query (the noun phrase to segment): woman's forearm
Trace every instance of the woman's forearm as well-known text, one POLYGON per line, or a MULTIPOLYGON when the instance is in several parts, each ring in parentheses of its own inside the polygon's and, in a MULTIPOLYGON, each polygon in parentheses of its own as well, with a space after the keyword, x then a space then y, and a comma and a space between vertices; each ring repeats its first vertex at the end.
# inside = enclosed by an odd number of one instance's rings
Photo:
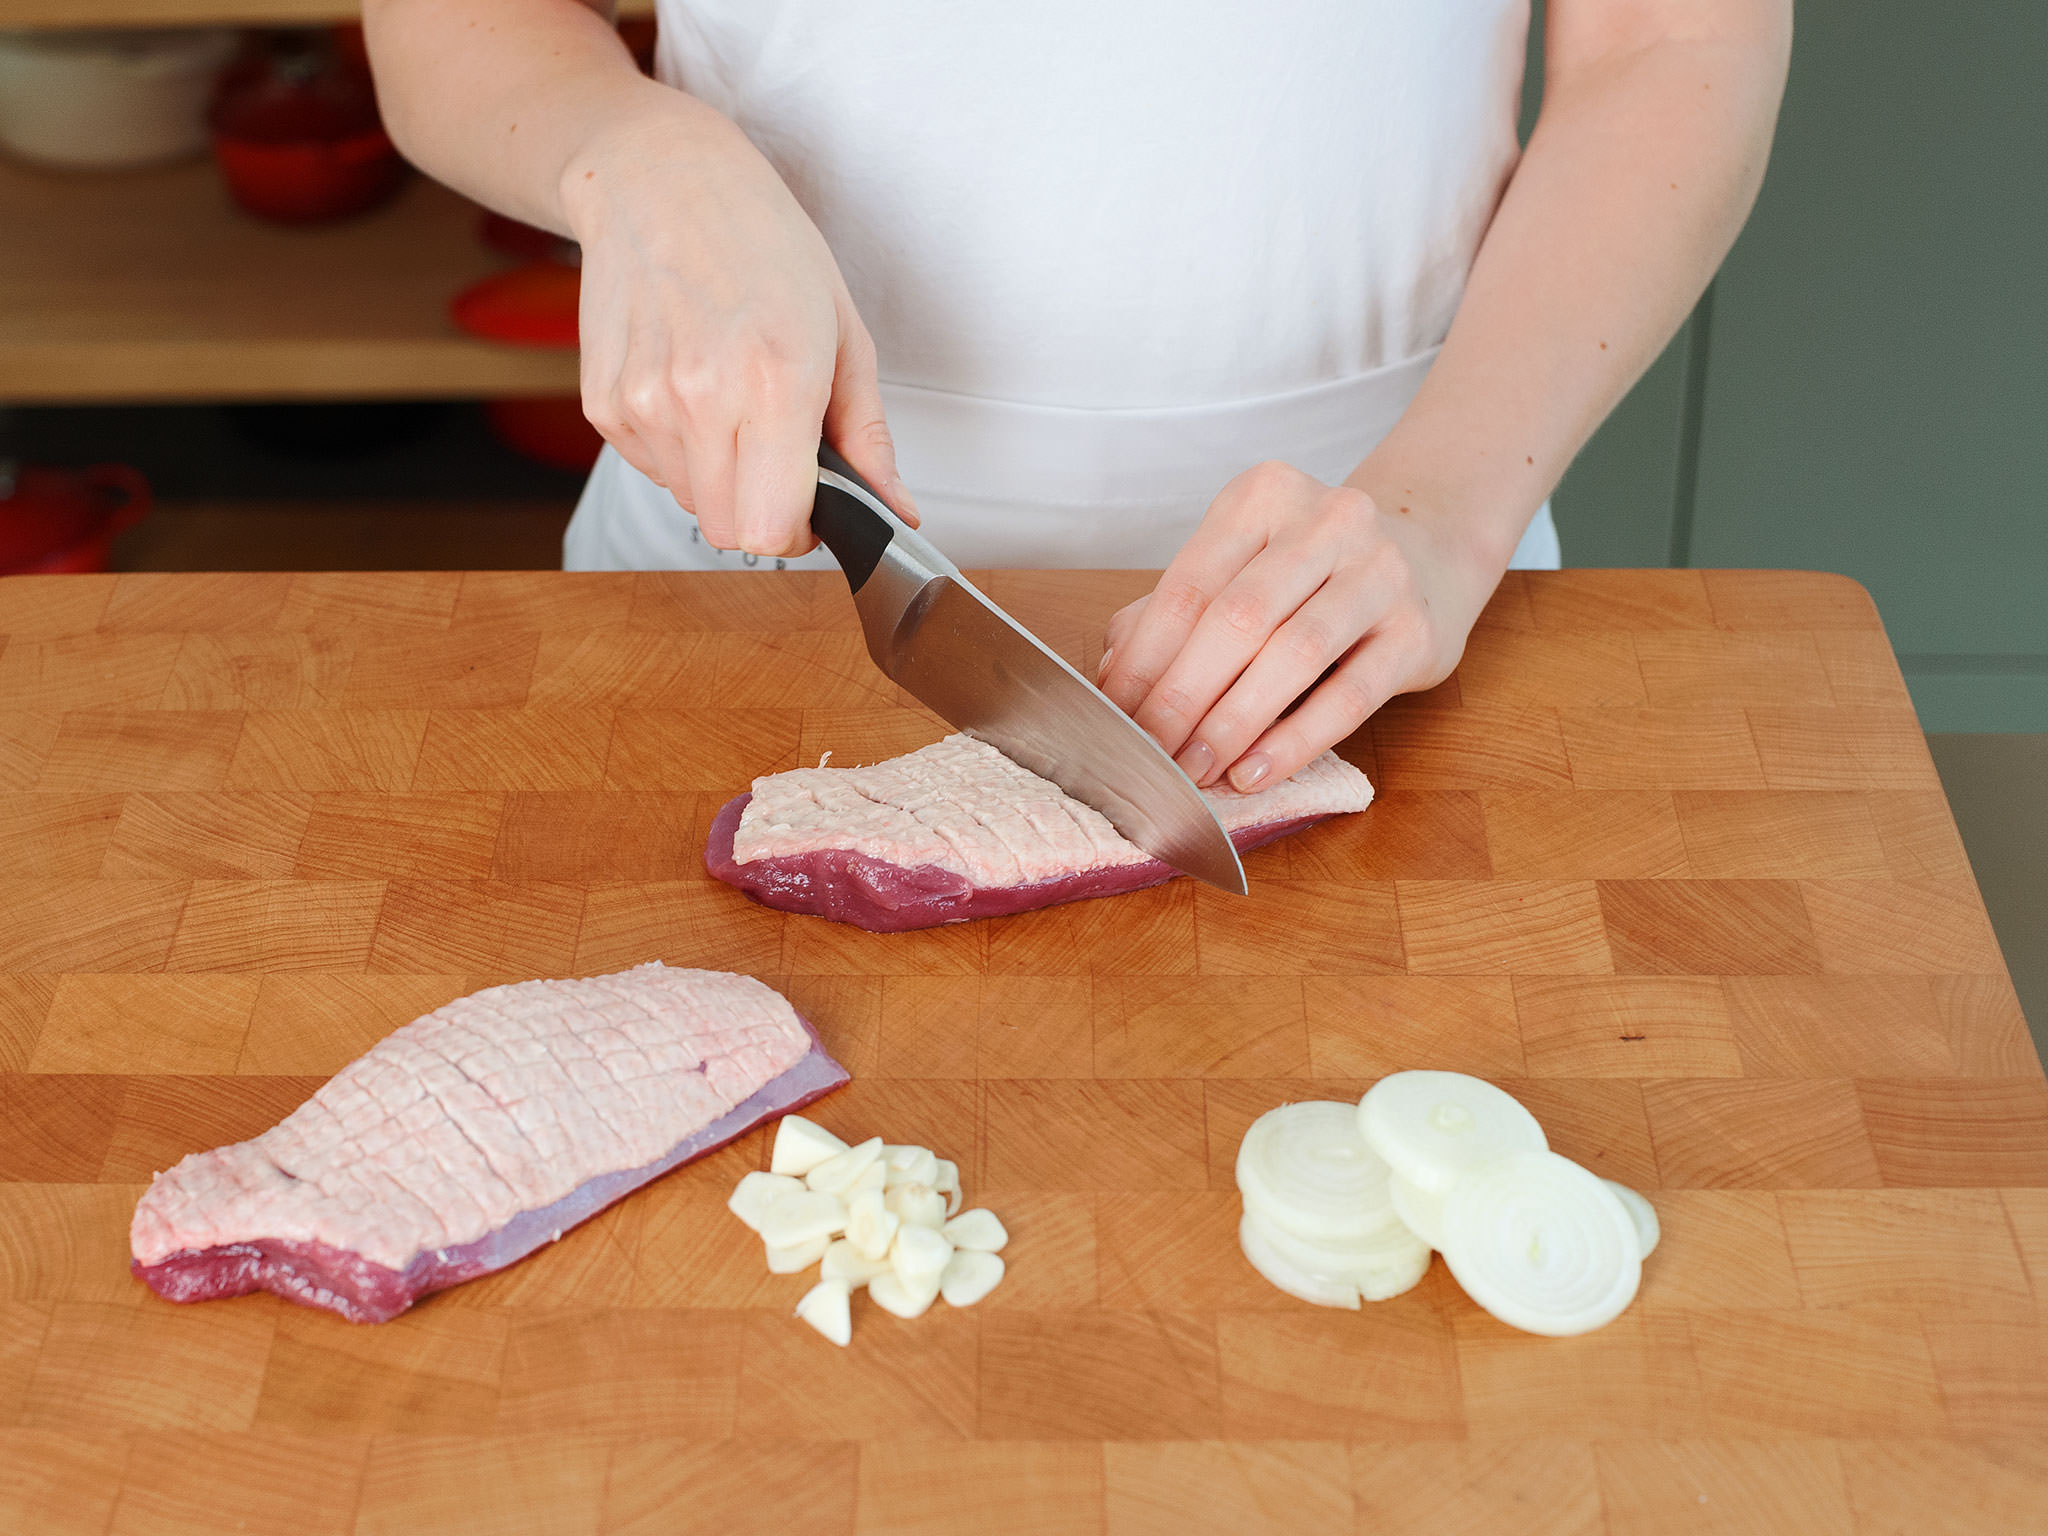
POLYGON ((1382 502, 1425 508, 1496 577, 1530 519, 1582 445, 1678 328, 1734 240, 1760 186, 1786 70, 1790 35, 1789 0, 1727 0, 1713 7, 1638 0, 1552 0, 1545 98, 1535 131, 1483 241, 1456 319, 1422 390, 1398 426, 1349 480, 1382 502))
POLYGON ((594 145, 609 137, 646 133, 670 156, 697 140, 710 149, 744 148, 737 129, 711 108, 642 76, 606 15, 583 0, 364 0, 365 28, 386 123, 403 153, 426 172, 491 208, 567 236, 574 233, 569 202, 594 145))

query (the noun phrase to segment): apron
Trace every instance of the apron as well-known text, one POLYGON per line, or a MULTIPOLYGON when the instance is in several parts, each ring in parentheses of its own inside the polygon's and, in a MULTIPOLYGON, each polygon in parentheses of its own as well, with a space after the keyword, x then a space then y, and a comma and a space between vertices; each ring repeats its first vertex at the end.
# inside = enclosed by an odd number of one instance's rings
MULTIPOLYGON (((1513 159, 1528 0, 1037 0, 1028 8, 959 0, 660 0, 659 75, 732 117, 771 161, 824 234, 877 346, 886 416, 927 536, 962 567, 1164 567, 1229 480, 1261 459, 1280 458, 1329 483, 1341 482, 1400 417, 1430 367, 1513 159)), ((564 538, 567 569, 834 568, 826 550, 783 561, 712 550, 670 496, 605 448, 564 538)), ((1546 503, 1516 550, 1515 566, 1556 567, 1558 538, 1546 503)))

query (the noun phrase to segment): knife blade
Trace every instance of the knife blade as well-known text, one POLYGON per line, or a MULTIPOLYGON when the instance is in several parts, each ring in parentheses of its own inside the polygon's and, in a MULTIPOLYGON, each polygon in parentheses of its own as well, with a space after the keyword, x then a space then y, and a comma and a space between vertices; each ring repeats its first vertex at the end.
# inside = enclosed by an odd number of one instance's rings
POLYGON ((1016 762, 1103 814, 1124 837, 1163 862, 1235 894, 1249 893, 1238 852, 1204 796, 1161 746, 1087 679, 973 585, 939 550, 899 519, 852 468, 829 447, 822 446, 811 528, 839 561, 852 590, 870 654, 881 670, 951 725, 990 743, 1016 762))

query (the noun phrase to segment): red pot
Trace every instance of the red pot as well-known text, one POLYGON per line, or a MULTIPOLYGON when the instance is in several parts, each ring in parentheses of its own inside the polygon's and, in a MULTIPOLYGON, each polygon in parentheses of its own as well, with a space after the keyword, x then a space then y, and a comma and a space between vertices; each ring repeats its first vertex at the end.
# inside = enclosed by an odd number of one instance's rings
POLYGON ((406 167, 383 128, 368 71, 335 36, 277 35, 269 44, 261 44, 228 75, 210 118, 215 153, 233 198, 247 211, 276 222, 298 223, 329 221, 362 212, 386 200, 401 183, 406 167))
POLYGON ((580 277, 579 268, 544 259, 495 273, 466 288, 450 302, 450 317, 458 328, 482 338, 529 346, 573 348, 578 344, 580 277))
POLYGON ((78 472, 44 468, 22 468, 13 479, 11 493, 0 497, 0 574, 89 572, 107 570, 114 535, 138 522, 152 507, 150 486, 138 470, 126 465, 100 464, 78 472))
POLYGON ((267 143, 215 133, 214 150, 234 200, 247 211, 278 223, 313 223, 341 219, 369 210, 387 199, 400 184, 406 167, 382 128, 340 140, 267 143))
POLYGON ((601 436, 585 417, 578 396, 527 398, 499 398, 486 402, 486 416, 496 436, 512 449, 543 464, 570 471, 586 472, 593 466, 604 444, 601 436))

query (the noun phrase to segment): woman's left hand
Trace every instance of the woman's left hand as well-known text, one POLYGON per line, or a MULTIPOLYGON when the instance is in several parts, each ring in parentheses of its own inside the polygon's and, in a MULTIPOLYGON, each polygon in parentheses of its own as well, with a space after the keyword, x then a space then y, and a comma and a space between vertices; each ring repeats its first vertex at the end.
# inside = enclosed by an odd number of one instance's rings
POLYGON ((1506 562, 1470 548, 1419 503, 1389 506, 1359 488, 1327 485, 1284 463, 1268 461, 1240 475, 1225 488, 1151 594, 1119 611, 1109 622, 1099 682, 1104 691, 1162 743, 1197 784, 1207 788, 1225 779, 1241 792, 1277 783, 1350 734, 1392 695, 1431 687, 1449 675, 1506 562))

